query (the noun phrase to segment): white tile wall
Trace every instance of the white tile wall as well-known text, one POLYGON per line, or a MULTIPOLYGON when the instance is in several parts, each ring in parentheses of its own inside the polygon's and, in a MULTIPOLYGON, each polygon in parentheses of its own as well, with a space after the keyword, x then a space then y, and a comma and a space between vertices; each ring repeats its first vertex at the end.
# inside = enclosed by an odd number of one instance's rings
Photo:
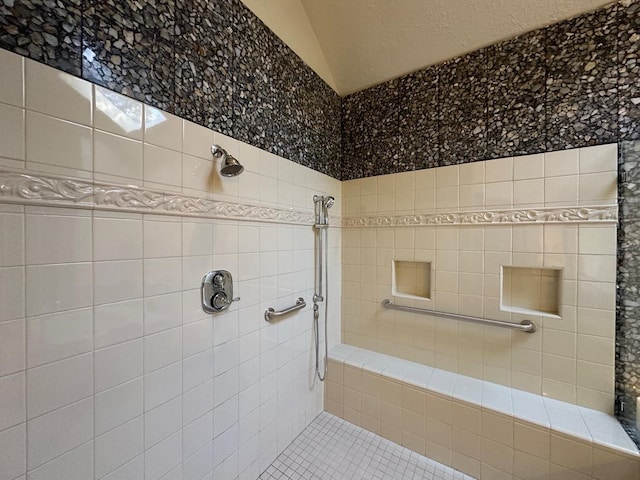
MULTIPOLYGON (((0 205, 0 479, 102 479, 255 478, 322 409, 322 385, 313 381, 311 307, 271 325, 263 321, 264 308, 290 306, 299 295, 312 302, 314 233, 310 226, 188 218, 64 208, 0 205), (230 269, 239 301, 223 314, 209 315, 201 310, 199 289, 202 276, 214 267, 230 269)), ((313 211, 313 193, 336 196, 335 213, 341 212, 340 182, 293 163, 18 56, 0 50, 0 125, 11 125, 0 133, 0 165, 152 188, 170 193, 185 192, 247 204, 259 204, 313 211), (214 140, 238 158, 248 170, 236 179, 220 179, 209 151, 214 140)), ((330 230, 330 343, 340 343, 340 230, 330 230)))
MULTIPOLYGON (((505 385, 610 412, 613 408, 613 362, 616 232, 615 224, 547 224, 533 225, 439 226, 352 228, 343 230, 343 342, 505 385), (392 296, 391 260, 432 262, 431 302, 398 297, 393 300, 423 308, 510 321, 531 318, 541 327, 537 333, 529 335, 381 309, 381 300, 392 296), (560 268, 563 272, 560 318, 515 313, 501 305, 501 266, 560 268)), ((589 205, 615 205, 617 201, 617 145, 602 146, 495 160, 343 182, 344 216, 351 217, 375 215, 520 209, 589 205), (403 211, 387 201, 401 183, 403 190, 414 189, 416 200, 411 210, 403 211)), ((540 281, 537 288, 544 288, 549 283, 540 281)), ((554 296, 541 292, 541 298, 554 296)))

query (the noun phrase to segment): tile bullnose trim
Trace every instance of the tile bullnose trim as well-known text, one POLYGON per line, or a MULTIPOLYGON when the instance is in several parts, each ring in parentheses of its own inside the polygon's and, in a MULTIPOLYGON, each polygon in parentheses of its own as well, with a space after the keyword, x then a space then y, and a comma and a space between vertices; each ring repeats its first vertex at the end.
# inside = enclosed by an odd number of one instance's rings
MULTIPOLYGON (((313 225, 314 219, 313 214, 307 211, 223 201, 152 190, 131 186, 117 185, 32 172, 7 169, 0 169, 0 203, 6 203, 120 211, 180 216, 188 216, 282 223, 313 225)), ((340 218, 332 218, 332 225, 339 227, 341 223, 340 218)))
POLYGON ((343 218, 343 227, 363 227, 443 225, 519 224, 544 223, 582 223, 587 222, 614 223, 618 222, 618 205, 604 205, 598 206, 560 207, 531 209, 490 210, 466 212, 452 212, 402 215, 363 216, 343 218))

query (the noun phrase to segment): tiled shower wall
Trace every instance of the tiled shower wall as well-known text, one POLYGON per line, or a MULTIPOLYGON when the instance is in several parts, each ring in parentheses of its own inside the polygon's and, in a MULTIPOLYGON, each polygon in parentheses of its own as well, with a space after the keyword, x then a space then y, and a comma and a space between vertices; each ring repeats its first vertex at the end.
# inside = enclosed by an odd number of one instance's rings
POLYGON ((0 7, 0 48, 6 49, 93 82, 270 152, 338 178, 340 174, 340 97, 238 0, 211 1, 199 0, 165 0, 152 2, 80 0, 50 1, 4 2, 0 7))
MULTIPOLYGON (((342 182, 345 215, 343 234, 343 342, 485 380, 610 413, 614 406, 614 364, 616 271, 617 144, 592 147, 365 178, 342 182), (562 270, 557 287, 533 278, 519 293, 526 300, 558 298, 557 315, 509 311, 503 266, 531 269, 554 268, 562 270), (396 303, 426 309, 514 322, 529 319, 539 324, 537 332, 530 334, 417 314, 386 310, 379 304, 387 297, 396 303), (426 301, 392 293, 392 261, 429 262, 431 273, 426 301)), ((539 306, 522 304, 525 309, 542 310, 539 306)))
MULTIPOLYGON (((0 51, 0 115, 0 375, 0 479, 166 479, 255 479, 322 409, 322 384, 315 382, 311 301, 314 273, 313 194, 334 194, 337 212, 341 209, 340 182, 323 174, 180 118, 6 51, 0 51), (241 297, 227 312, 212 315, 202 312, 199 287, 203 275, 211 269, 228 269, 234 277, 234 295, 241 297), (221 144, 244 164, 246 171, 235 178, 221 178, 209 151, 213 142, 221 144), (309 307, 278 322, 264 322, 264 309, 292 306, 299 295, 306 299, 309 307)), ((341 281, 339 229, 330 229, 330 339, 334 344, 340 341, 339 317, 341 281)))
POLYGON ((616 394, 625 406, 619 416, 634 433, 636 399, 640 393, 640 351, 637 320, 638 282, 634 267, 637 263, 637 239, 640 226, 635 213, 638 178, 637 160, 640 134, 640 0, 628 0, 497 44, 346 97, 342 102, 343 118, 343 180, 527 154, 618 142, 621 168, 627 173, 620 186, 621 217, 618 241, 618 284, 616 356, 616 394))
MULTIPOLYGON (((122 93, 320 171, 345 179, 623 140, 619 152, 628 177, 620 189, 623 220, 620 230, 619 250, 618 393, 628 406, 636 402, 638 361, 636 309, 637 283, 634 273, 637 227, 633 214, 637 145, 630 141, 639 137, 638 68, 638 37, 640 2, 633 0, 539 30, 351 96, 342 101, 343 136, 340 132, 340 99, 238 0, 222 2, 170 1, 149 3, 84 1, 38 2, 6 2, 0 6, 0 46, 122 93)), ((174 170, 145 180, 149 185, 170 183, 174 170)), ((630 422, 636 413, 627 407, 630 422)), ((47 157, 41 148, 39 159, 47 157)))

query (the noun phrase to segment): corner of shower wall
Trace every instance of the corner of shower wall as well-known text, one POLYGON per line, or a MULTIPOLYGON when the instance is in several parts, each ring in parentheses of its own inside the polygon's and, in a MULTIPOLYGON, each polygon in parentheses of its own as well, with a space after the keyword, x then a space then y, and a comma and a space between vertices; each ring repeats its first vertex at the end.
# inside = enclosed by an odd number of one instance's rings
MULTIPOLYGON (((619 142, 621 170, 629 170, 628 180, 621 179, 618 264, 617 323, 616 344, 610 338, 598 348, 608 356, 616 349, 616 409, 627 426, 632 430, 637 408, 636 361, 639 347, 625 338, 635 331, 630 312, 635 308, 637 287, 633 271, 635 263, 633 239, 637 236, 633 210, 635 190, 633 142, 640 138, 639 110, 636 100, 639 88, 637 36, 640 14, 637 0, 619 2, 556 24, 512 38, 464 56, 407 75, 399 79, 346 97, 343 102, 343 177, 345 181, 345 216, 374 215, 380 207, 393 211, 393 201, 406 203, 412 196, 386 192, 383 199, 384 207, 376 204, 375 180, 413 171, 465 164, 482 166, 482 160, 504 158, 503 165, 510 163, 509 157, 556 152, 558 158, 575 149, 619 142), (593 62, 606 66, 590 77, 583 76, 583 67, 593 62), (388 154, 397 151, 400 144, 402 152, 396 156, 388 154), (606 46, 597 54, 594 45, 606 46), (524 63, 530 67, 525 73, 521 67, 524 63)), ((496 186, 484 190, 467 181, 459 186, 459 199, 443 198, 449 208, 469 206, 482 194, 488 202, 510 204, 516 197, 538 199, 546 194, 547 184, 560 186, 562 178, 545 180, 544 186, 532 178, 523 180, 510 195, 496 186)), ((344 309, 344 337, 355 345, 374 349, 375 338, 353 334, 361 325, 344 309)), ((582 334, 598 336, 605 325, 608 332, 616 322, 614 314, 597 318, 583 308, 577 317, 593 324, 582 334)), ((521 381, 527 385, 537 374, 530 376, 525 367, 533 361, 539 371, 546 367, 520 349, 523 354, 511 359, 519 365, 521 381)), ((572 378, 585 380, 587 372, 575 369, 571 364, 552 386, 560 394, 565 379, 572 378)), ((414 192, 414 201, 437 208, 435 193, 423 188, 414 192)), ((558 191, 554 199, 560 203, 576 195, 577 184, 571 183, 558 191)), ((388 335, 405 327, 386 327, 388 335)), ((598 193, 600 185, 592 184, 588 188, 598 193)), ((606 402, 610 411, 613 404, 608 393, 606 402)))

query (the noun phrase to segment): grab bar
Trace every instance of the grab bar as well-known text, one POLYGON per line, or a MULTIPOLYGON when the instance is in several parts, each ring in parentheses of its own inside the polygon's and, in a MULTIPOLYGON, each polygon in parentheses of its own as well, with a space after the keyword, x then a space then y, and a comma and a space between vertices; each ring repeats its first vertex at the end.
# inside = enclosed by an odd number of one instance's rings
POLYGON ((482 318, 442 312, 394 304, 388 299, 384 299, 382 302, 382 306, 387 309, 416 313, 451 319, 483 324, 512 329, 527 333, 533 333, 537 330, 537 326, 532 320, 522 320, 519 324, 493 320, 482 318))
POLYGON ((282 316, 297 310, 303 309, 306 305, 305 300, 300 296, 296 301, 295 305, 281 311, 275 311, 275 308, 270 307, 265 310, 264 317, 267 322, 271 322, 271 317, 277 317, 282 316))

